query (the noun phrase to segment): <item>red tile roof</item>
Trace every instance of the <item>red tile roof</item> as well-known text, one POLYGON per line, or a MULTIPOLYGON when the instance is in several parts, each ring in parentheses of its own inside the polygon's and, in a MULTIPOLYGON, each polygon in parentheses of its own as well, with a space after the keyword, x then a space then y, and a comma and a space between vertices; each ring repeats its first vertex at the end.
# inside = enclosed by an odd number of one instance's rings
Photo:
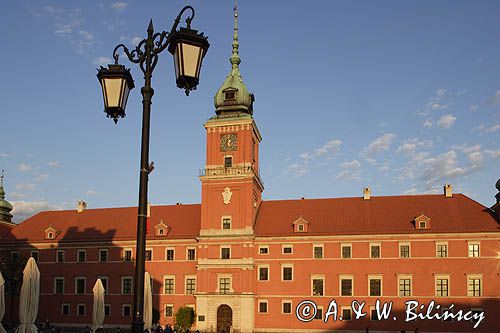
MULTIPOLYGON (((446 198, 442 195, 382 196, 372 197, 368 201, 360 197, 346 198, 262 201, 255 227, 255 236, 293 236, 292 223, 301 217, 309 222, 309 232, 295 234, 299 236, 312 235, 344 235, 418 233, 447 233, 500 232, 500 225, 490 212, 488 208, 461 194, 456 194, 451 198, 446 198), (431 229, 415 230, 413 219, 423 213, 431 219, 431 229)), ((131 240, 136 239, 137 207, 132 207, 119 208, 88 209, 80 214, 74 210, 42 212, 24 221, 3 238, 3 242, 14 241, 45 242, 44 230, 51 225, 58 233, 56 241, 61 242, 81 240, 131 240)), ((198 237, 200 228, 201 204, 184 205, 156 206, 151 207, 151 217, 149 239, 164 238, 164 236, 154 236, 155 227, 161 220, 172 229, 166 239, 185 239, 198 237)))
MULTIPOLYGON (((281 236, 294 235, 292 223, 301 216, 309 222, 309 230, 306 235, 344 235, 367 234, 422 233, 471 232, 488 232, 495 231, 500 232, 500 225, 490 213, 488 208, 461 194, 456 194, 451 198, 446 198, 442 195, 372 196, 370 200, 365 200, 361 197, 347 198, 267 201, 262 203, 255 228, 256 236, 281 236), (431 228, 426 230, 415 230, 413 219, 422 213, 431 219, 431 228)), ((304 236, 303 232, 296 235, 304 236)))

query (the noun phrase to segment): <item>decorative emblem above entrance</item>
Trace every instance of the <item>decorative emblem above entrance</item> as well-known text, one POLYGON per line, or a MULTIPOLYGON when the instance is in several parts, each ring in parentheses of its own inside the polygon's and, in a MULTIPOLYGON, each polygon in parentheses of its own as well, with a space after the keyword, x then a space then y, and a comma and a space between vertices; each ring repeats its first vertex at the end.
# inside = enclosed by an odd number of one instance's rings
POLYGON ((230 201, 233 193, 231 191, 229 187, 226 187, 222 193, 224 204, 230 204, 230 201))

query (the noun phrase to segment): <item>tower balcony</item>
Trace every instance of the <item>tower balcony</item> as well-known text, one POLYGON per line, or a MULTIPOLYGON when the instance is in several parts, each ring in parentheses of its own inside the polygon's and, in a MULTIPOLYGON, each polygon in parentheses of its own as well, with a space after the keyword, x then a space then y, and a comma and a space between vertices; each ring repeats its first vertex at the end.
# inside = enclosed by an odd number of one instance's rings
POLYGON ((199 170, 199 177, 208 178, 234 177, 243 176, 254 176, 263 188, 264 183, 262 181, 259 176, 259 171, 252 165, 248 165, 234 165, 230 167, 218 166, 208 166, 205 168, 199 170))

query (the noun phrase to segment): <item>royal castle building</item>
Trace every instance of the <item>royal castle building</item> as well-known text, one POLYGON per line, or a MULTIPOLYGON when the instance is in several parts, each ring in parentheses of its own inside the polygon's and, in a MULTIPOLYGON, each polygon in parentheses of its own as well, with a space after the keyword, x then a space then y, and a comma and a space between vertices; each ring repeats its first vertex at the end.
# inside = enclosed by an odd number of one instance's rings
MULTIPOLYGON (((239 66, 237 14, 236 11, 230 71, 214 98, 215 115, 206 121, 206 165, 200 176, 201 204, 150 206, 149 231, 147 238, 146 269, 153 278, 153 308, 158 311, 160 324, 174 323, 175 310, 186 305, 195 308, 196 317, 195 328, 203 332, 288 332, 377 331, 488 332, 500 332, 500 193, 496 198, 496 204, 489 209, 463 194, 453 193, 451 185, 445 185, 442 195, 373 196, 367 187, 358 197, 267 201, 262 199, 264 185, 259 172, 259 151, 262 138, 253 116, 254 95, 249 92, 242 79, 239 66), (377 313, 377 300, 392 305, 391 315, 384 321, 377 313), (408 301, 418 301, 415 313, 428 314, 434 318, 407 318, 408 301), (362 310, 365 316, 357 319, 352 304, 364 303, 362 310), (304 310, 304 301, 310 301, 310 316, 304 310), (455 315, 439 319, 445 312, 455 315), (336 316, 328 314, 329 310, 336 310, 336 316)), ((90 209, 81 201, 75 210, 41 212, 17 225, 12 224, 10 210, 2 185, 0 189, 0 248, 14 258, 34 256, 41 274, 39 321, 48 320, 55 325, 84 327, 92 322, 93 287, 97 278, 102 279, 105 290, 105 327, 127 327, 132 320, 133 280, 137 214, 137 207, 90 209)), ((17 320, 18 296, 11 292, 6 297, 5 321, 17 320)))

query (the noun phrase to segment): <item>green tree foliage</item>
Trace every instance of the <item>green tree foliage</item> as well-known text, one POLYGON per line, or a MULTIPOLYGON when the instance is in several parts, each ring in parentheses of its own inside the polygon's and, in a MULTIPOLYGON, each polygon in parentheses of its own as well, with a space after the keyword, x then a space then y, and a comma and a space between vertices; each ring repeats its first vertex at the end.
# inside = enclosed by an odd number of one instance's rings
POLYGON ((192 326, 194 322, 195 316, 194 310, 190 307, 180 307, 175 314, 175 319, 177 328, 182 332, 184 332, 192 326))
POLYGON ((27 263, 28 257, 20 255, 17 251, 13 251, 10 249, 0 249, 0 270, 5 280, 5 289, 6 293, 14 295, 19 295, 19 294, 23 279, 23 271, 27 263))

